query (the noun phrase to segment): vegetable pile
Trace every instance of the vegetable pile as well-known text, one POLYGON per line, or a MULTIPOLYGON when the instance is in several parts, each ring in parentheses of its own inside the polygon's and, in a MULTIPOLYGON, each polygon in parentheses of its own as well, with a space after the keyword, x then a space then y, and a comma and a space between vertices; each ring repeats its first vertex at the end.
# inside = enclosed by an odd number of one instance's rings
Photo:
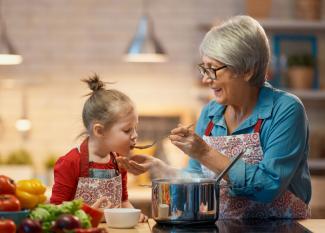
MULTIPOLYGON (((9 177, 4 175, 0 175, 0 212, 10 212, 14 215, 18 214, 22 209, 31 209, 40 203, 45 202, 46 198, 45 194, 46 188, 38 179, 25 180, 21 180, 16 183, 9 177)), ((15 233, 16 231, 20 233, 27 233, 31 232, 36 233, 41 233, 42 229, 40 223, 31 219, 24 219, 21 223, 17 229, 16 223, 9 217, 5 218, 0 218, 0 233, 15 233)))
POLYGON ((97 233, 106 233, 107 231, 103 228, 96 228, 100 221, 103 215, 103 212, 84 203, 80 199, 62 203, 61 205, 47 204, 43 204, 46 199, 45 193, 46 188, 38 179, 25 180, 21 180, 16 183, 8 177, 0 174, 0 211, 19 211, 22 209, 30 209, 31 211, 28 218, 22 220, 20 224, 16 226, 15 222, 11 219, 0 219, 0 233, 15 233, 16 231, 19 233, 97 233))
POLYGON ((40 221, 42 224, 42 228, 44 232, 50 232, 51 230, 54 232, 62 232, 59 230, 69 230, 77 228, 88 228, 92 227, 89 216, 81 209, 82 205, 82 200, 74 200, 69 202, 65 202, 60 205, 48 204, 39 204, 30 214, 30 218, 36 220, 40 221))
POLYGON ((37 204, 45 202, 46 198, 45 194, 46 188, 39 180, 35 179, 25 180, 21 180, 16 183, 11 178, 4 175, 0 175, 0 211, 18 211, 22 209, 30 209, 34 208, 37 204))

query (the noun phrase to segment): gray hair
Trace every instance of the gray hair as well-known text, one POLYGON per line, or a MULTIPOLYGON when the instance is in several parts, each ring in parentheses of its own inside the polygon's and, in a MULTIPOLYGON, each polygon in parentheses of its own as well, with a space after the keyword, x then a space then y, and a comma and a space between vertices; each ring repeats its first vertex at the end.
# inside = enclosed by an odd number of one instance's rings
POLYGON ((249 16, 234 16, 219 26, 212 28, 205 36, 200 46, 200 50, 201 56, 206 56, 216 60, 229 66, 236 74, 244 74, 248 72, 252 72, 252 76, 250 80, 250 84, 256 86, 262 86, 266 79, 267 68, 270 60, 270 48, 268 39, 263 28, 256 20, 249 16))

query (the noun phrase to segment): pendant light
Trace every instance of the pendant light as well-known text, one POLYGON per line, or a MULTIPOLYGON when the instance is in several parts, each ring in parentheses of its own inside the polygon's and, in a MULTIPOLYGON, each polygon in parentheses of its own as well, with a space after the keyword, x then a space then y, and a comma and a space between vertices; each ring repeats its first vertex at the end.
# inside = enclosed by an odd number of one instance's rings
POLYGON ((130 62, 163 62, 167 61, 167 55, 163 47, 156 36, 154 31, 154 27, 153 22, 151 18, 147 12, 147 2, 143 1, 142 10, 143 8, 143 13, 138 24, 137 30, 135 35, 128 46, 127 53, 125 57, 125 61, 130 62))
POLYGON ((20 64, 22 61, 22 56, 18 54, 17 53, 15 49, 11 43, 7 34, 6 27, 3 16, 2 15, 2 1, 0 0, 0 48, 0 65, 13 65, 20 64))
POLYGON ((20 132, 23 138, 24 139, 28 139, 29 134, 29 130, 30 132, 32 126, 31 122, 28 117, 28 101, 27 90, 25 84, 23 84, 21 94, 21 107, 22 109, 21 116, 16 122, 15 126, 18 132, 20 132))

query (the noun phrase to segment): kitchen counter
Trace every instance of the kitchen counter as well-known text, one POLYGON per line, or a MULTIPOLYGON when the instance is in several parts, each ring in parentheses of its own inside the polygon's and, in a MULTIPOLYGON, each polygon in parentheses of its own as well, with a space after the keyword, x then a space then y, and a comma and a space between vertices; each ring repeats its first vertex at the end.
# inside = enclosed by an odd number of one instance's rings
POLYGON ((188 233, 195 232, 211 232, 215 233, 242 232, 260 232, 267 233, 265 232, 290 233, 307 233, 311 232, 318 233, 324 232, 325 226, 325 219, 312 219, 297 221, 269 221, 270 225, 256 221, 252 222, 248 224, 243 224, 237 221, 217 221, 217 226, 208 226, 204 225, 200 226, 192 226, 188 228, 172 226, 161 226, 157 224, 153 219, 149 219, 148 223, 139 223, 135 228, 127 229, 116 229, 110 228, 105 224, 101 224, 100 227, 106 227, 109 233, 166 233, 171 232, 175 233, 180 232, 188 233))
POLYGON ((315 233, 319 233, 324 232, 325 226, 325 219, 307 219, 309 220, 304 220, 298 221, 299 223, 311 231, 315 233))

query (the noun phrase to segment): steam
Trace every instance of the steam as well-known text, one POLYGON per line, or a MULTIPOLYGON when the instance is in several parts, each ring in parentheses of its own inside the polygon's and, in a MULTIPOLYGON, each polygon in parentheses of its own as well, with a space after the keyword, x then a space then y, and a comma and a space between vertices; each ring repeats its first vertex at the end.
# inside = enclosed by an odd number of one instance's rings
POLYGON ((196 171, 192 171, 183 169, 184 170, 179 169, 175 172, 166 174, 159 178, 167 179, 171 182, 173 183, 174 181, 175 183, 182 182, 201 182, 199 181, 203 178, 208 178, 202 173, 200 173, 196 171))

